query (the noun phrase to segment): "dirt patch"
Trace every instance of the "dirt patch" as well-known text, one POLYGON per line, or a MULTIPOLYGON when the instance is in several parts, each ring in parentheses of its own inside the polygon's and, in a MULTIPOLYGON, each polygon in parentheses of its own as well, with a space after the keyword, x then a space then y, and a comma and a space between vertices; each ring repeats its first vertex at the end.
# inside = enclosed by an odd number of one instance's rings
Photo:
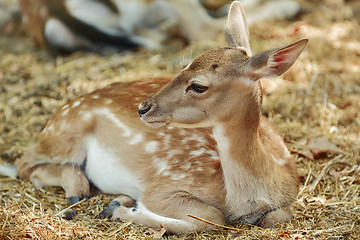
MULTIPOLYGON (((360 172, 360 49, 359 5, 357 1, 327 0, 315 1, 303 0, 299 3, 304 7, 304 13, 295 19, 287 21, 265 21, 250 27, 251 44, 254 52, 285 45, 302 38, 310 38, 309 45, 294 66, 281 78, 264 81, 265 91, 263 111, 283 136, 296 159, 302 181, 297 201, 294 205, 295 215, 294 220, 275 229, 265 229, 244 225, 236 226, 237 230, 227 230, 219 229, 203 233, 168 237, 172 239, 223 239, 227 238, 266 239, 333 239, 337 238, 356 239, 360 236, 360 200, 359 196, 360 172)), ((12 21, 3 28, 0 43, 0 163, 11 163, 22 154, 24 147, 36 140, 38 134, 54 111, 70 100, 113 82, 122 81, 132 81, 150 77, 173 77, 192 59, 205 50, 225 45, 222 35, 214 41, 203 42, 186 47, 174 41, 159 52, 126 52, 107 56, 78 52, 66 57, 53 58, 47 52, 37 48, 24 32, 18 21, 12 21)), ((65 220, 58 213, 67 207, 63 191, 58 188, 39 189, 27 182, 0 177, 0 239, 33 238, 38 239, 140 239, 153 237, 155 233, 150 229, 135 224, 96 219, 96 215, 111 201, 112 196, 98 195, 73 207, 79 213, 71 220, 65 220)))

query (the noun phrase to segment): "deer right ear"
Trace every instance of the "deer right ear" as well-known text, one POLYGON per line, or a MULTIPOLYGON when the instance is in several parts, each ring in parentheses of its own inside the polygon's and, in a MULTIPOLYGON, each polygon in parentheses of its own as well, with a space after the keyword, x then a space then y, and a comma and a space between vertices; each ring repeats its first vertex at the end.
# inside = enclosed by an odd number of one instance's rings
POLYGON ((288 70, 293 64, 297 59, 307 44, 309 39, 303 39, 299 41, 285 47, 271 50, 265 51, 254 56, 250 58, 250 66, 252 75, 252 79, 255 80, 259 79, 263 77, 270 77, 279 76, 288 70))
POLYGON ((229 47, 234 47, 241 48, 246 51, 247 55, 250 56, 252 55, 249 40, 249 32, 246 19, 245 13, 243 7, 239 1, 234 1, 231 5, 229 11, 227 24, 225 30, 225 37, 227 41, 229 47))

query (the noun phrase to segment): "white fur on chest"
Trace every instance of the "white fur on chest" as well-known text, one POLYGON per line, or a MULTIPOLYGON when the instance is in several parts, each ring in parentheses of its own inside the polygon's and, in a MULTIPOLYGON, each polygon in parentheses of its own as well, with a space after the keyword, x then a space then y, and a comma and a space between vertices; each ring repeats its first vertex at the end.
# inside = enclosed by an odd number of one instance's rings
POLYGON ((227 203, 229 208, 228 217, 231 219, 235 219, 247 214, 256 212, 258 208, 262 208, 265 206, 271 206, 271 200, 270 195, 264 185, 260 180, 255 178, 251 175, 242 167, 231 164, 223 164, 224 171, 227 171, 228 173, 225 177, 225 183, 227 192, 226 197, 227 203))
POLYGON ((126 167, 122 162, 122 160, 100 143, 98 141, 95 137, 88 137, 86 140, 87 158, 85 170, 86 175, 88 179, 92 182, 102 191, 106 193, 117 194, 125 194, 135 199, 139 198, 141 193, 140 186, 138 179, 134 177, 134 174, 126 168, 126 167))

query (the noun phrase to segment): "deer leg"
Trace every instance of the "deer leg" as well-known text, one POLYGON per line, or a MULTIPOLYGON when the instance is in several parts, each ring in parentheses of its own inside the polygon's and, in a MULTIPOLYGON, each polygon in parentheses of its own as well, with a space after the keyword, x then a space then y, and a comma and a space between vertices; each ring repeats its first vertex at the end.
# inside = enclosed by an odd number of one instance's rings
POLYGON ((90 193, 89 183, 84 173, 80 167, 72 165, 58 165, 44 164, 36 167, 29 176, 29 180, 39 187, 50 186, 61 186, 64 190, 68 201, 70 205, 75 203, 79 201, 84 198, 88 198, 90 193))
POLYGON ((273 228, 275 227, 277 223, 281 223, 289 221, 293 216, 290 207, 284 207, 273 211, 269 213, 260 221, 258 225, 261 227, 266 228, 273 228))
MULTIPOLYGON (((197 198, 188 193, 181 191, 179 191, 166 198, 158 199, 154 202, 150 202, 153 197, 144 196, 143 201, 138 201, 136 205, 129 207, 122 204, 122 200, 114 199, 104 211, 98 215, 101 217, 108 217, 115 220, 132 221, 138 224, 146 225, 152 228, 157 229, 164 227, 168 233, 178 234, 182 234, 193 231, 200 231, 210 229, 211 225, 202 222, 188 216, 191 215, 219 224, 224 224, 224 215, 220 210, 204 203, 197 198), (155 212, 151 209, 161 210, 155 212)), ((157 193, 153 193, 153 194, 158 196, 157 193)))
POLYGON ((74 156, 71 161, 67 162, 65 161, 61 162, 61 159, 68 159, 65 157, 58 157, 57 159, 53 159, 45 155, 38 152, 35 147, 30 147, 25 151, 23 156, 15 161, 17 172, 20 178, 25 180, 29 180, 38 187, 51 186, 61 186, 64 190, 69 204, 73 204, 84 198, 88 198, 90 191, 89 183, 83 171, 79 165, 86 159, 82 149, 74 149, 70 156, 74 156))

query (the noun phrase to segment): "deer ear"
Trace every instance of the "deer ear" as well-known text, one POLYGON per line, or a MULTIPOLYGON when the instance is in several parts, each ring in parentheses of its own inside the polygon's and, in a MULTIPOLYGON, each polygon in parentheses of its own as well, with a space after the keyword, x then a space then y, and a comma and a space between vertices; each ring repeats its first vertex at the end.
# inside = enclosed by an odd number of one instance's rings
POLYGON ((250 57, 251 55, 251 51, 249 41, 249 33, 245 14, 244 10, 240 2, 238 1, 234 1, 231 5, 229 11, 227 24, 225 30, 225 37, 227 41, 229 47, 232 47, 243 48, 250 57))
POLYGON ((305 47, 308 42, 308 39, 303 39, 283 48, 276 49, 270 50, 257 54, 250 59, 251 72, 254 80, 264 77, 270 77, 279 76, 288 70, 293 64, 297 59, 305 47))

